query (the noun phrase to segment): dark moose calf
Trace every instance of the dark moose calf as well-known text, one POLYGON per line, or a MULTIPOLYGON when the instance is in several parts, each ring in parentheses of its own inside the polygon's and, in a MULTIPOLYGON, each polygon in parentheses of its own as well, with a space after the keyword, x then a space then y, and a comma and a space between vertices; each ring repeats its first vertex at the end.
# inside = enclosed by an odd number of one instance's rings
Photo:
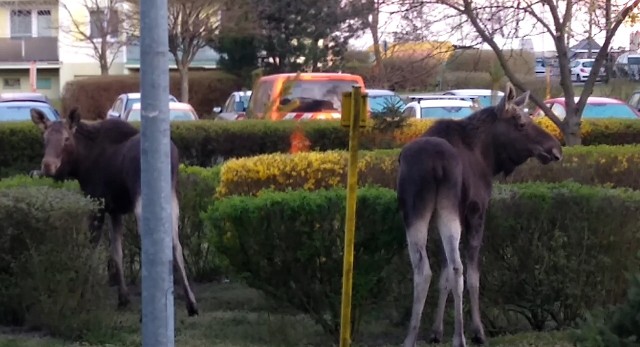
POLYGON ((466 283, 470 299, 472 326, 472 341, 477 344, 484 344, 486 339, 480 317, 479 298, 479 254, 482 242, 485 217, 491 194, 493 177, 500 174, 508 175, 530 158, 535 157, 543 164, 562 160, 562 147, 558 140, 533 122, 523 109, 529 99, 529 90, 517 98, 515 88, 508 82, 503 98, 497 105, 484 108, 461 120, 439 120, 420 137, 404 146, 399 156, 399 169, 397 185, 397 196, 406 232, 408 250, 413 270, 413 298, 412 313, 404 347, 415 347, 423 311, 432 276, 426 248, 429 223, 434 215, 445 253, 439 283, 439 296, 430 341, 438 343, 442 340, 444 309, 449 292, 453 290, 455 322, 454 326, 453 347, 466 347, 463 325, 463 268, 460 250, 461 233, 465 234, 466 283))
MULTIPOLYGON (((91 226, 94 242, 99 243, 106 213, 111 217, 110 246, 111 259, 115 266, 118 285, 118 307, 126 307, 130 301, 128 290, 124 279, 122 242, 123 236, 123 216, 135 212, 139 230, 141 219, 141 199, 140 136, 138 130, 125 121, 118 119, 109 119, 92 124, 81 122, 81 116, 76 108, 71 110, 65 120, 51 121, 39 110, 35 108, 30 110, 32 121, 43 131, 44 145, 44 154, 41 164, 41 174, 57 180, 76 179, 85 195, 103 200, 104 206, 94 217, 91 226)), ((173 248, 174 259, 186 299, 186 307, 189 316, 198 315, 198 310, 195 298, 189 284, 185 268, 182 250, 178 235, 179 205, 176 193, 176 186, 178 171, 178 150, 171 141, 171 164, 173 248)))

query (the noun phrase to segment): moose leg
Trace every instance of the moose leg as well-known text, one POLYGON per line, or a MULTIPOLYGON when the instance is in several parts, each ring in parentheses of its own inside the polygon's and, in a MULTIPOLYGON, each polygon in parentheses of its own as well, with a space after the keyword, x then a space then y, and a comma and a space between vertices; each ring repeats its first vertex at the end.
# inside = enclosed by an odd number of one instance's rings
POLYGON ((464 335, 463 310, 463 291, 464 287, 463 272, 463 267, 459 248, 461 233, 461 222, 459 216, 459 212, 457 206, 457 200, 444 198, 438 201, 437 220, 438 229, 441 237, 447 260, 447 271, 451 277, 451 281, 454 300, 454 323, 453 347, 466 347, 466 343, 464 335))
POLYGON ((467 239, 468 243, 466 258, 467 268, 466 281, 470 299, 470 303, 472 323, 472 336, 471 341, 475 344, 481 345, 486 342, 486 338, 481 320, 479 298, 479 291, 480 273, 479 266, 480 260, 479 255, 482 242, 485 212, 478 208, 477 213, 470 213, 468 219, 467 239))
POLYGON ((91 217, 89 229, 90 233, 90 241, 93 246, 98 246, 102 238, 103 227, 105 218, 105 211, 102 209, 97 210, 91 217))
POLYGON ((179 205, 175 190, 172 195, 172 208, 173 212, 172 215, 173 237, 173 250, 175 263, 177 264, 179 274, 187 303, 186 307, 189 316, 199 315, 195 297, 190 287, 187 276, 184 261, 182 247, 179 240, 179 205))
POLYGON ((433 325, 429 342, 437 344, 442 342, 443 336, 443 323, 446 304, 452 286, 453 274, 449 271, 447 257, 443 248, 441 254, 441 269, 439 281, 439 293, 437 307, 435 312, 433 325))
POLYGON ((414 347, 416 343, 423 311, 430 284, 432 273, 429 262, 426 248, 429 222, 433 207, 431 206, 423 216, 415 216, 415 218, 406 218, 409 222, 405 221, 407 232, 408 249, 413 270, 413 303, 409 329, 408 334, 404 342, 404 347, 414 347))
POLYGON ((123 267, 123 254, 122 245, 124 224, 123 223, 123 216, 119 214, 111 214, 111 223, 112 225, 110 238, 111 244, 110 249, 111 259, 115 267, 115 273, 117 277, 118 289, 118 307, 122 308, 128 306, 130 300, 127 286, 126 286, 123 267))

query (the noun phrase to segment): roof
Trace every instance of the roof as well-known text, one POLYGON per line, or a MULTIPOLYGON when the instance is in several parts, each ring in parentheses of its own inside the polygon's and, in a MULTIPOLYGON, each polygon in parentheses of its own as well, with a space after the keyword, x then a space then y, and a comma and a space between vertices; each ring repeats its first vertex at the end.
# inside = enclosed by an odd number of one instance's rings
POLYGON ((382 89, 367 89, 366 92, 369 96, 389 96, 396 95, 396 93, 390 90, 382 89))
POLYGON ((0 94, 0 101, 12 101, 16 100, 27 101, 32 101, 49 102, 48 98, 42 93, 28 92, 8 92, 0 94))
MULTIPOLYGON (((588 97, 587 102, 589 104, 603 104, 607 103, 612 104, 626 104, 625 102, 618 99, 613 98, 601 97, 588 97)), ((564 105, 565 103, 565 99, 564 97, 560 97, 558 98, 554 98, 545 100, 544 102, 551 102, 558 103, 564 105)), ((574 102, 578 102, 579 98, 580 97, 574 97, 574 102)))
POLYGON ((310 73, 285 73, 275 74, 263 76, 259 79, 264 80, 273 80, 283 78, 294 78, 299 75, 299 78, 303 80, 307 80, 315 78, 326 79, 335 79, 352 80, 361 79, 362 77, 358 75, 351 74, 345 73, 330 73, 312 72, 310 73))
POLYGON ((455 89, 451 90, 448 90, 443 93, 452 93, 456 95, 468 95, 489 96, 493 94, 491 93, 497 92, 497 95, 502 96, 504 95, 504 92, 500 91, 494 91, 490 89, 455 89))
MULTIPOLYGON (((189 103, 177 102, 169 102, 169 109, 176 110, 192 110, 193 108, 189 103)), ((136 103, 132 105, 132 109, 141 109, 141 105, 140 103, 136 103)))
POLYGON ((569 50, 574 52, 587 51, 588 51, 590 47, 592 51, 598 51, 601 47, 594 39, 590 38, 585 38, 580 41, 575 45, 569 48, 569 50))
POLYGON ((452 99, 429 99, 427 100, 423 100, 419 101, 420 107, 472 107, 475 105, 470 101, 466 100, 452 99))

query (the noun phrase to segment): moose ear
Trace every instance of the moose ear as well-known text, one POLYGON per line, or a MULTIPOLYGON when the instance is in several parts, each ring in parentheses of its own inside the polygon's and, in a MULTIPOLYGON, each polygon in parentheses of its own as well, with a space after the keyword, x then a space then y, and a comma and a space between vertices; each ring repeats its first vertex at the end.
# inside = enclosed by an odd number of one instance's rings
POLYGON ((38 126, 42 131, 46 130, 50 123, 50 121, 44 113, 40 110, 35 108, 31 108, 30 111, 31 118, 34 124, 38 126))
POLYGON ((513 85, 509 82, 507 82, 505 88, 504 95, 500 101, 497 106, 497 110, 500 115, 504 114, 507 108, 512 105, 513 102, 516 97, 516 91, 513 85))
POLYGON ((71 131, 75 131, 76 128, 80 122, 81 118, 81 114, 79 112, 77 107, 73 107, 75 108, 71 109, 67 117, 67 124, 69 128, 71 131))
POLYGON ((513 104, 516 106, 521 108, 528 103, 530 94, 530 91, 527 91, 521 95, 513 101, 513 104))

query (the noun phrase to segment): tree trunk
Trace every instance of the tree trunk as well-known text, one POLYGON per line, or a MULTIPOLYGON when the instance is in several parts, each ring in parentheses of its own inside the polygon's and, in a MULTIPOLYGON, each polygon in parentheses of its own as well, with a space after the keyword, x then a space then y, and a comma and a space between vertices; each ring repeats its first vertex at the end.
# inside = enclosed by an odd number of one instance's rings
POLYGON ((372 19, 370 23, 370 31, 372 36, 373 44, 373 48, 375 60, 375 67, 376 73, 380 82, 384 88, 388 88, 387 83, 385 71, 382 58, 382 53, 380 45, 379 28, 379 4, 377 0, 374 5, 374 11, 372 14, 372 19))
POLYGON ((575 108, 567 107, 566 112, 565 118, 562 124, 561 128, 566 146, 572 146, 581 145, 581 120, 577 117, 575 108))
POLYGON ((188 67, 186 66, 181 66, 180 65, 179 70, 181 85, 181 96, 180 98, 181 102, 188 103, 189 101, 189 80, 188 67))
POLYGON ((104 61, 101 61, 100 64, 101 75, 104 76, 110 75, 109 74, 109 68, 108 64, 104 61))

